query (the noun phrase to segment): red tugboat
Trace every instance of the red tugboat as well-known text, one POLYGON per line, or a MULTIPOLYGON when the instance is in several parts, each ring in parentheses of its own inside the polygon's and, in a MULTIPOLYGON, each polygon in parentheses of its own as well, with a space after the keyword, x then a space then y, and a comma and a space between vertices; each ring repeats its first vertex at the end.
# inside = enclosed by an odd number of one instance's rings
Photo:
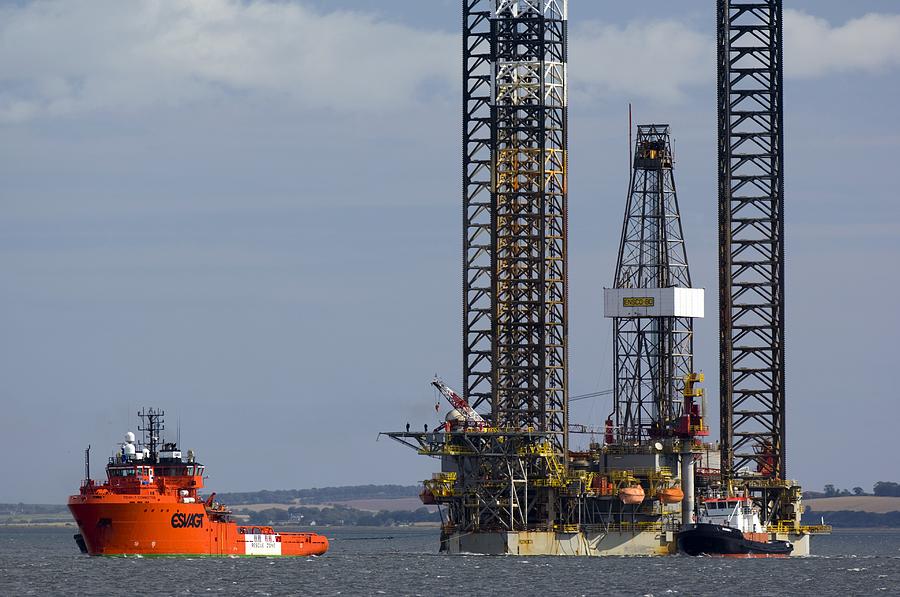
POLYGON ((233 521, 227 508, 215 502, 215 493, 203 500, 199 492, 203 487, 204 466, 196 461, 190 450, 184 459, 176 443, 160 443, 164 412, 148 408, 139 414, 143 421, 144 442, 136 447, 134 433, 128 432, 118 454, 110 459, 106 469, 108 480, 101 485, 90 478, 89 460, 86 456, 86 477, 77 495, 70 496, 68 506, 81 532, 74 537, 82 552, 92 555, 150 555, 267 556, 304 556, 325 554, 329 546, 327 538, 315 533, 277 532, 269 526, 241 526, 233 521))

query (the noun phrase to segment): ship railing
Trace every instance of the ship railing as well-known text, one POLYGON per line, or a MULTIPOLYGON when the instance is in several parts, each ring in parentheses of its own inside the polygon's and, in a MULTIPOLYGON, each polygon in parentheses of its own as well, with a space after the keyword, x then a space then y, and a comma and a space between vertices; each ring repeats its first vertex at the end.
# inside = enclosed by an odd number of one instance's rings
POLYGON ((821 524, 819 525, 801 525, 800 528, 801 533, 813 535, 823 534, 831 534, 833 529, 831 525, 821 524))
POLYGON ((763 477, 757 478, 749 478, 746 480, 747 484, 751 489, 776 488, 781 488, 798 487, 799 485, 797 481, 791 480, 771 479, 763 477))
POLYGON ((582 529, 587 532, 653 532, 678 531, 681 527, 676 523, 672 523, 661 521, 640 521, 636 522, 622 521, 623 522, 604 524, 586 524, 582 525, 582 529))
POLYGON ((622 480, 631 477, 662 478, 673 477, 673 470, 669 467, 659 467, 657 468, 646 468, 618 469, 610 470, 607 474, 614 480, 622 480))
POLYGON ((774 525, 770 525, 767 529, 767 532, 779 534, 805 534, 814 535, 831 534, 832 530, 832 526, 823 524, 817 525, 796 525, 789 521, 787 522, 781 522, 774 525))

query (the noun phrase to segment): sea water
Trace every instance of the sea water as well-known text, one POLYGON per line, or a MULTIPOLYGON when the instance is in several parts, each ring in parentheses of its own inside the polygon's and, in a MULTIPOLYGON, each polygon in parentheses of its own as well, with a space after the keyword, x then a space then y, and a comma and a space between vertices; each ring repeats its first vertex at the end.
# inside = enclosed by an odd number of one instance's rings
POLYGON ((628 596, 813 595, 817 597, 859 595, 900 595, 900 531, 870 532, 838 532, 830 536, 813 537, 812 557, 783 559, 732 559, 677 556, 653 558, 584 558, 492 556, 448 556, 437 554, 438 530, 417 528, 361 529, 314 529, 329 536, 332 550, 320 558, 100 558, 81 555, 72 537, 74 528, 0 528, 0 595, 452 595, 624 595, 628 596))

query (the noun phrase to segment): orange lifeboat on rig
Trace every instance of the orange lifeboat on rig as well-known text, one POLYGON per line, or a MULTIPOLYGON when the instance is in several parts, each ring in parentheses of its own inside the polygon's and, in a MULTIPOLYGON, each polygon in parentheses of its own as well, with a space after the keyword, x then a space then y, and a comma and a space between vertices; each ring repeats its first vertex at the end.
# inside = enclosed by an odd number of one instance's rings
POLYGON ((684 499, 684 493, 679 487, 671 487, 669 488, 663 489, 658 492, 657 497, 662 504, 673 504, 682 502, 684 499))
POLYGON ((631 504, 629 505, 639 504, 645 499, 645 493, 641 485, 633 485, 628 487, 623 487, 619 492, 619 499, 625 504, 631 504))

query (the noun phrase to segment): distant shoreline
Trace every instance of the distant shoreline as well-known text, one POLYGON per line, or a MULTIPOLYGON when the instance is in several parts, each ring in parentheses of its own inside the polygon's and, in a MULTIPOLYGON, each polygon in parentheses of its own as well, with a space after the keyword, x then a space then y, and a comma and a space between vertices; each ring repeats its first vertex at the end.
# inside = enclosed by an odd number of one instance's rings
MULTIPOLYGON (((289 528, 293 529, 299 526, 326 530, 331 529, 359 530, 370 529, 439 529, 440 523, 421 522, 410 524, 402 524, 394 526, 342 525, 316 525, 276 524, 276 528, 289 528)), ((900 526, 896 527, 833 527, 833 534, 852 534, 856 533, 867 534, 887 534, 900 532, 900 526)), ((16 522, 12 523, 0 522, 0 528, 13 528, 18 529, 37 528, 77 528, 74 521, 59 521, 61 522, 20 523, 16 522)))

